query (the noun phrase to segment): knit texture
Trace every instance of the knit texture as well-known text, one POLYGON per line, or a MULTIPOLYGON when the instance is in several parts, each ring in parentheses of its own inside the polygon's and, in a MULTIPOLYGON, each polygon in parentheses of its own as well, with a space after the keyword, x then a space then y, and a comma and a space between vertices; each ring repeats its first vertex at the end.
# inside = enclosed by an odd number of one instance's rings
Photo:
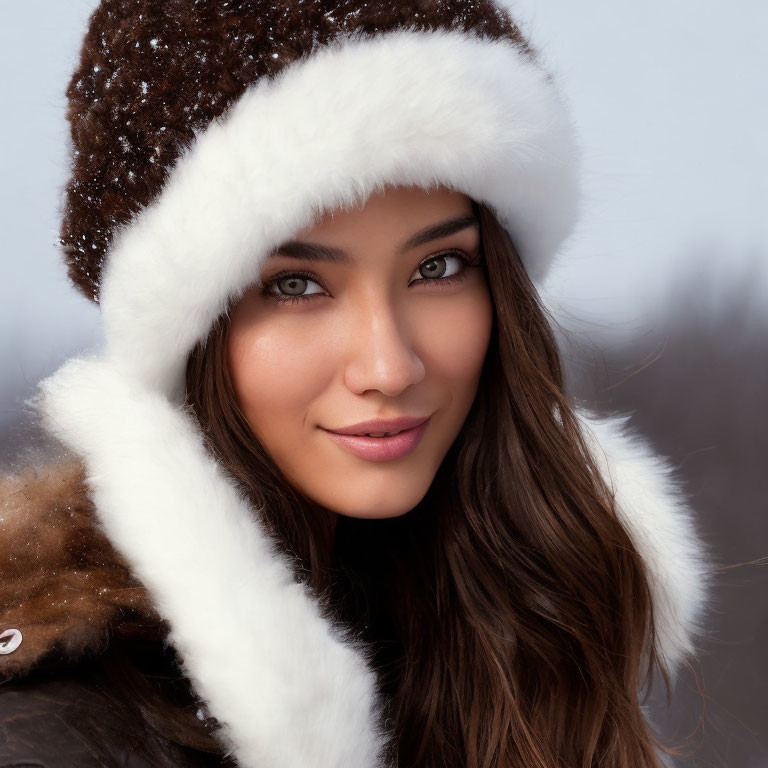
POLYGON ((489 39, 508 39, 533 61, 537 57, 506 10, 489 0, 341 1, 315 0, 230 0, 103 0, 91 16, 77 67, 68 86, 68 118, 71 128, 71 175, 66 186, 60 240, 70 279, 84 295, 98 304, 102 266, 115 232, 160 193, 168 172, 181 153, 210 122, 224 113, 254 81, 275 76, 294 61, 306 57, 341 33, 368 35, 404 28, 419 30, 450 29, 468 31, 489 39))

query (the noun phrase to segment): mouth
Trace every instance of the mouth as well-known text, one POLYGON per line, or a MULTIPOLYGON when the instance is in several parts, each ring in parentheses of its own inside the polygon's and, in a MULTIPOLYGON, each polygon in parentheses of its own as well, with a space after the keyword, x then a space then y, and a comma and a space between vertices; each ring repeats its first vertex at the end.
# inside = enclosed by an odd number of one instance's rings
POLYGON ((352 436, 385 437, 392 436, 419 426, 430 418, 429 416, 402 416, 394 418, 379 418, 356 423, 345 427, 327 430, 333 433, 352 436))
POLYGON ((428 417, 412 427, 390 432, 369 432, 346 434, 329 430, 322 430, 337 444, 359 457, 372 461, 389 461, 406 456, 414 451, 420 442, 428 426, 431 417, 428 417))
POLYGON ((390 437, 400 433, 407 430, 402 430, 395 432, 390 432, 368 433, 357 433, 353 436, 363 437, 362 436, 378 438, 386 437, 390 437))

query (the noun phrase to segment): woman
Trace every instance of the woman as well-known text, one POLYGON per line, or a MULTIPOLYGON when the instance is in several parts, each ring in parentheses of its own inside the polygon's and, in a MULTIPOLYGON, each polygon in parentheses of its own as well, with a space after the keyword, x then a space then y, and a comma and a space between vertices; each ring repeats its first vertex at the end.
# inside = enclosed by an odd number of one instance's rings
POLYGON ((693 649, 705 598, 706 556, 669 465, 626 429, 624 417, 598 419, 572 403, 566 394, 553 333, 537 291, 577 214, 576 150, 562 98, 505 7, 488 0, 405 3, 105 2, 94 13, 68 93, 74 150, 61 237, 71 279, 102 310, 105 350, 73 359, 40 385, 33 404, 42 424, 63 445, 61 460, 8 477, 3 491, 0 719, 5 730, 0 766, 34 761, 40 765, 441 766, 660 766, 661 757, 639 699, 654 667, 668 680, 693 649))

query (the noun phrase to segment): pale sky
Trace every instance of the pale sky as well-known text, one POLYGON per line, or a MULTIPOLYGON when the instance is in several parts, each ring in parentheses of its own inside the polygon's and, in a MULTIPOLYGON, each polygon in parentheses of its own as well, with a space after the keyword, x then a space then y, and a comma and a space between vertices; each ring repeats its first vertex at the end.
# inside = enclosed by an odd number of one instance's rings
POLYGON ((519 0, 511 5, 520 10, 526 32, 537 42, 565 88, 582 141, 586 196, 581 223, 573 239, 563 248, 559 267, 547 287, 577 312, 631 328, 643 325, 672 282, 703 268, 713 273, 713 293, 703 300, 718 303, 717 286, 754 268, 768 299, 768 4, 760 0, 738 0, 729 3, 710 0, 660 0, 600 2, 593 0, 519 0))
MULTIPOLYGON (((752 269, 762 296, 768 297, 768 61, 768 4, 760 0, 689 0, 604 3, 597 0, 519 0, 513 4, 526 31, 560 81, 581 138, 586 195, 580 227, 562 251, 545 291, 550 304, 562 308, 564 321, 578 324, 582 318, 614 334, 639 332, 650 323, 671 284, 695 271, 708 270, 713 275, 712 290, 703 300, 717 305, 720 286, 752 269)), ((64 93, 93 0, 27 0, 5 6, 0 34, 0 79, 4 118, 0 123, 0 225, 3 233, 0 291, 0 425, 11 418, 19 397, 30 395, 35 383, 74 352, 99 342, 98 311, 69 286, 56 246, 60 191, 66 177, 67 154, 64 93)))

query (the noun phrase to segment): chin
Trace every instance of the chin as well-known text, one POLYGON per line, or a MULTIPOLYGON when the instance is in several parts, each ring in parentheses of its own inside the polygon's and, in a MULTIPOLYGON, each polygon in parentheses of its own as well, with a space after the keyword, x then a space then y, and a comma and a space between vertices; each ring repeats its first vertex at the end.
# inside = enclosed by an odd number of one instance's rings
POLYGON ((369 467, 370 472, 355 466, 351 471, 347 467, 325 466, 304 483, 292 481, 301 491, 303 495, 330 512, 347 517, 363 519, 382 519, 403 516, 416 507, 427 494, 436 474, 431 465, 419 466, 414 463, 400 468, 391 467, 369 467), (385 473, 381 472, 382 468, 389 470, 385 473))
POLYGON ((357 508, 353 509, 333 510, 338 514, 347 517, 351 517, 361 519, 385 519, 397 517, 407 514, 416 505, 394 509, 363 509, 357 508))
POLYGON ((373 492, 372 488, 361 488, 359 493, 348 493, 342 498, 329 499, 328 509, 340 515, 364 519, 381 519, 398 517, 406 514, 417 506, 426 494, 429 484, 422 488, 413 489, 404 493, 401 486, 400 493, 396 493, 397 485, 396 481, 392 481, 379 492, 373 492))

